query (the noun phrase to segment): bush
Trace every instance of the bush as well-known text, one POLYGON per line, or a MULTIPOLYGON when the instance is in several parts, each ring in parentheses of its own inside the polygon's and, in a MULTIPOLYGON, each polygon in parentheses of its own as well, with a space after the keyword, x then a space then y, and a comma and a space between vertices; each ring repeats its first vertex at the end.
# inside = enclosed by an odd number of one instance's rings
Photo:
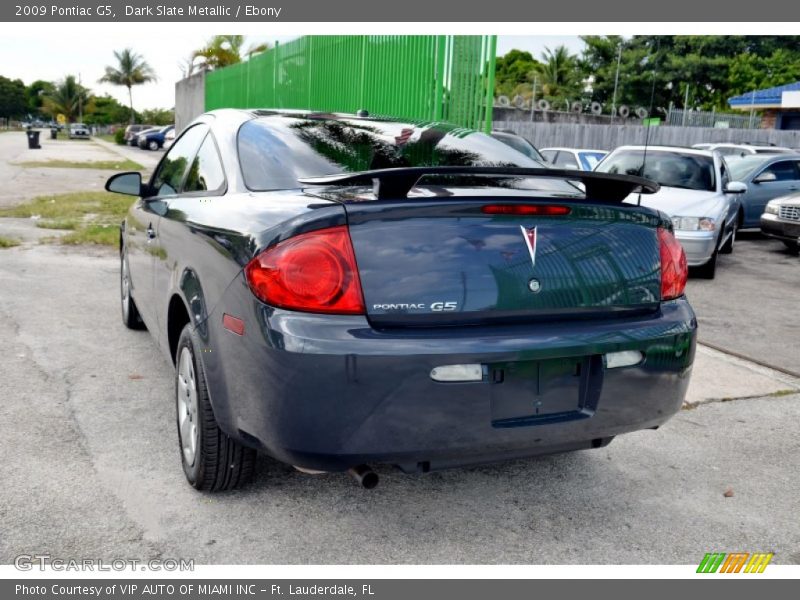
POLYGON ((125 135, 125 128, 121 127, 115 130, 114 135, 114 139, 117 144, 124 145, 125 143, 124 137, 125 135))

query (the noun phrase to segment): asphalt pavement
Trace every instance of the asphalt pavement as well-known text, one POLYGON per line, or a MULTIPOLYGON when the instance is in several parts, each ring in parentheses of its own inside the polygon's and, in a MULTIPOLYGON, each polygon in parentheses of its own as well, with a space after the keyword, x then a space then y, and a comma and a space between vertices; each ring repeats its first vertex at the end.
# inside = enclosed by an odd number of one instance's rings
POLYGON ((43 552, 62 557, 190 557, 200 563, 697 563, 707 550, 773 551, 779 563, 800 563, 800 547, 797 421, 800 417, 800 395, 780 393, 770 396, 730 401, 712 400, 681 412, 663 428, 621 436, 605 449, 409 477, 384 467, 379 488, 365 492, 344 474, 308 476, 262 457, 255 482, 241 491, 217 495, 198 494, 185 483, 180 466, 174 422, 172 370, 146 332, 133 332, 121 327, 118 304, 118 259, 114 252, 28 244, 0 253, 0 337, 4 342, 4 367, 0 372, 0 421, 7 425, 0 448, 3 485, 0 490, 0 562, 8 563, 19 553, 43 552))
MULTIPOLYGON (((240 491, 214 495, 195 492, 183 480, 174 421, 173 371, 147 332, 131 332, 121 325, 118 301, 118 257, 114 249, 65 247, 37 242, 42 235, 53 235, 24 219, 0 219, 0 232, 24 240, 20 247, 0 250, 0 338, 3 342, 0 421, 5 427, 0 446, 0 563, 10 563, 18 554, 45 553, 58 558, 192 558, 199 564, 437 563, 524 564, 696 564, 709 551, 772 551, 776 563, 800 564, 800 500, 799 459, 800 380, 758 364, 700 345, 685 409, 659 430, 622 435, 605 448, 482 467, 408 476, 382 466, 380 487, 365 492, 344 474, 308 476, 261 456, 255 481, 240 491)), ((781 244, 757 238, 740 240, 732 256, 722 256, 715 281, 689 280, 688 293, 700 321, 700 338, 774 366, 797 368, 797 326, 790 323, 800 259, 783 251, 781 244)), ((52 193, 56 169, 27 169, 5 164, 19 145, 0 134, 0 170, 32 181, 49 179, 52 193)), ((154 161, 161 155, 97 142, 96 151, 154 161)), ((67 169, 67 190, 89 170, 67 169)), ((48 149, 55 157, 78 146, 68 145, 48 149)), ((15 200, 6 189, 0 203, 15 200)))
POLYGON ((757 231, 739 232, 732 255, 720 255, 715 280, 689 278, 686 293, 698 316, 698 334, 701 341, 800 375, 800 256, 791 252, 779 241, 764 237, 757 231))

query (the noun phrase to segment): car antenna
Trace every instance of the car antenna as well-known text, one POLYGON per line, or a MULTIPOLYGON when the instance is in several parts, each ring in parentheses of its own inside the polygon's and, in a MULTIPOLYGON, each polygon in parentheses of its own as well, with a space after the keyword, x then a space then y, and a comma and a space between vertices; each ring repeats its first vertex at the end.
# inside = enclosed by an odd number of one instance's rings
MULTIPOLYGON (((651 127, 651 123, 649 120, 645 128, 645 141, 644 146, 642 167, 640 176, 644 177, 649 139, 649 135, 651 127)), ((651 95, 648 116, 652 114, 654 103, 654 96, 656 81, 657 62, 654 60, 652 75, 651 95)), ((655 52, 656 58, 660 50, 660 36, 656 36, 656 40, 657 44, 655 52)), ((638 195, 637 206, 641 206, 641 191, 638 195)))

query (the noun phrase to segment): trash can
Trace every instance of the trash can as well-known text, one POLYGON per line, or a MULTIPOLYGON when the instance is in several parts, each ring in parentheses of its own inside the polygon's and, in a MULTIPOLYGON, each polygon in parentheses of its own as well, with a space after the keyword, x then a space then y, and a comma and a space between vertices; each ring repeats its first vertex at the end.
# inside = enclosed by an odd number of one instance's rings
POLYGON ((40 131, 29 130, 27 131, 28 147, 30 149, 41 149, 39 142, 40 131))
POLYGON ((57 139, 58 128, 51 128, 50 133, 50 139, 57 139))

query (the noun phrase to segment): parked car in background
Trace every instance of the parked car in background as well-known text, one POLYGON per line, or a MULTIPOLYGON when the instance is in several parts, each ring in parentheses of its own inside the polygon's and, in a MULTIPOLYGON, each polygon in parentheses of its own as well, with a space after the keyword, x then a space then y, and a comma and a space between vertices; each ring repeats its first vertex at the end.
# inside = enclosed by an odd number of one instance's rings
POLYGON ((137 133, 132 134, 129 144, 130 145, 135 147, 139 147, 139 140, 140 136, 150 133, 158 131, 159 127, 151 127, 151 128, 143 130, 137 133))
POLYGON ((146 130, 138 134, 137 139, 137 144, 140 148, 154 151, 163 147, 165 142, 165 137, 168 132, 174 130, 174 125, 169 125, 156 129, 146 130))
MULTIPOLYGON (((125 132, 124 139, 127 144, 131 144, 131 140, 139 133, 145 130, 151 129, 155 126, 152 125, 140 124, 131 124, 126 127, 125 132)), ((136 145, 134 142, 132 145, 136 145)))
POLYGON ((795 252, 800 251, 800 192, 771 200, 766 204, 764 213, 760 218, 760 229, 766 235, 781 240, 789 249, 795 252))
POLYGON ((82 123, 74 123, 69 125, 68 135, 69 139, 88 139, 92 136, 89 127, 82 123))
POLYGON ((636 177, 549 169, 489 136, 455 126, 295 111, 226 109, 200 116, 179 136, 146 183, 137 171, 113 176, 105 189, 137 196, 120 228, 120 305, 125 326, 146 327, 175 369, 175 397, 180 460, 188 482, 197 489, 220 491, 244 483, 252 473, 257 450, 304 471, 351 471, 366 488, 378 483, 369 463, 392 463, 405 472, 419 472, 607 445, 616 434, 659 427, 680 409, 689 383, 696 342, 697 320, 684 294, 687 271, 683 250, 673 236, 669 219, 654 208, 621 204, 632 189, 654 192, 658 184, 636 177), (586 195, 568 182, 582 181, 586 195))
POLYGON ((511 131, 505 130, 497 130, 491 132, 491 136, 496 139, 513 148, 529 158, 544 164, 545 160, 537 148, 533 144, 523 137, 518 135, 511 131))
POLYGON ((541 153, 548 162, 556 167, 568 169, 575 169, 587 171, 592 171, 596 166, 608 153, 607 151, 591 149, 578 149, 559 147, 542 149, 541 153))
POLYGON ((743 156, 759 154, 768 154, 791 153, 794 151, 788 148, 769 145, 736 144, 730 143, 702 143, 694 144, 691 148, 714 151, 724 156, 743 156))
POLYGON ((729 157, 727 161, 732 179, 746 183, 748 187, 747 192, 741 195, 741 210, 739 220, 739 228, 754 228, 760 226, 762 215, 768 202, 773 199, 800 190, 800 153, 795 154, 760 154, 741 157, 729 157))
POLYGON ((171 146, 175 139, 176 135, 176 130, 174 127, 166 133, 164 137, 165 137, 163 148, 167 149, 171 146))
POLYGON ((642 176, 658 182, 662 188, 655 194, 646 196, 635 193, 628 197, 627 202, 645 205, 662 211, 670 216, 678 240, 685 250, 688 263, 700 277, 714 278, 718 254, 732 253, 736 235, 741 195, 748 190, 745 184, 731 179, 726 163, 719 154, 707 150, 689 149, 680 147, 652 146, 645 148, 641 146, 622 146, 610 153, 596 168, 596 172, 642 176))

